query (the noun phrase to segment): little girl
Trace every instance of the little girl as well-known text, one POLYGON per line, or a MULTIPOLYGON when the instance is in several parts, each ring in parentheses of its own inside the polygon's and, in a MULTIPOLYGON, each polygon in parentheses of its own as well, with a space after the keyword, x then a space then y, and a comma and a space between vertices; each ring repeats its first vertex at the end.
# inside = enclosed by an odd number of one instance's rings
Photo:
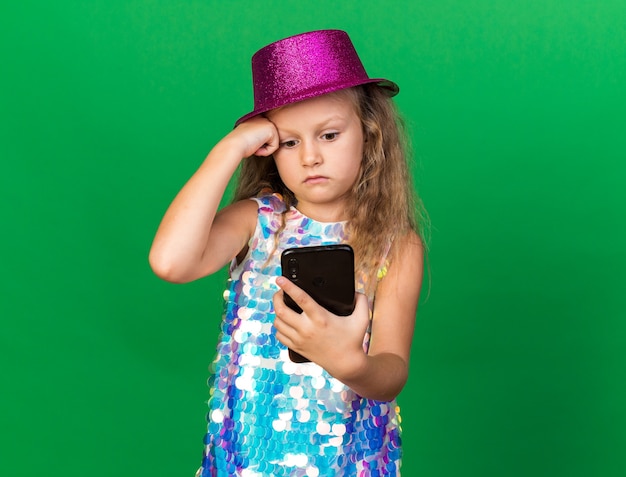
POLYGON ((400 415, 395 399, 407 380, 409 357, 423 268, 423 247, 398 118, 391 97, 398 93, 398 87, 390 81, 368 77, 346 32, 325 29, 293 36, 268 45, 252 57, 255 110, 236 121, 236 127, 217 144, 169 207, 156 234, 149 259, 155 273, 170 282, 188 282, 215 272, 230 262, 230 273, 217 355, 211 367, 209 410, 204 459, 197 476, 396 476, 400 468, 400 415), (293 283, 281 277, 280 253, 288 247, 349 243, 355 251, 357 300, 354 312, 348 317, 336 316, 324 309, 293 283), (227 185, 241 164, 234 202, 217 211, 227 185), (290 295, 303 311, 300 315, 283 304, 283 293, 290 295), (294 363, 289 358, 288 347, 311 360, 307 363, 294 363))

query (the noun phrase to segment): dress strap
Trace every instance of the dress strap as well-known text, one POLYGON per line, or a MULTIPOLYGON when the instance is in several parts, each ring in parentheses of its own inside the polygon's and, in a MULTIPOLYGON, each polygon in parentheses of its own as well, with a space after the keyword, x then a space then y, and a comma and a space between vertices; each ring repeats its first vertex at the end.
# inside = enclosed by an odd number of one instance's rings
POLYGON ((384 252, 379 263, 379 266, 377 270, 377 281, 381 280, 386 276, 389 264, 388 256, 392 246, 394 240, 393 236, 388 242, 384 250, 384 252))

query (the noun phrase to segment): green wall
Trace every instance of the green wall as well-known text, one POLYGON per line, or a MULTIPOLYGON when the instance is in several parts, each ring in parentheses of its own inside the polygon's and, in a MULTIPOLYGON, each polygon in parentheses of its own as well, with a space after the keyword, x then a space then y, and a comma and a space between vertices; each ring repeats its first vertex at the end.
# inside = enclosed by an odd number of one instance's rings
POLYGON ((204 424, 207 366, 212 358, 220 316, 223 273, 186 286, 160 282, 148 269, 147 254, 156 226, 170 200, 212 146, 252 104, 249 56, 261 46, 288 35, 319 28, 348 29, 370 74, 395 79, 403 89, 397 100, 410 125, 416 154, 415 178, 432 218, 430 285, 425 288, 417 323, 410 380, 402 396, 406 476, 520 476, 614 477, 626 475, 626 327, 625 323, 626 209, 626 4, 623 0, 437 1, 276 1, 53 1, 4 2, 0 8, 0 87, 1 327, 0 476, 152 477, 191 476, 200 462, 204 424))

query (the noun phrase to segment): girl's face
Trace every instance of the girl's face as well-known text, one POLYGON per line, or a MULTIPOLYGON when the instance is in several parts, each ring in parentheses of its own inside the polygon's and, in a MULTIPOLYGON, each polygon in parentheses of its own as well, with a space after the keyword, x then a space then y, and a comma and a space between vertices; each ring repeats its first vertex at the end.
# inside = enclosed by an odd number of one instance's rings
POLYGON ((277 128, 280 140, 280 148, 273 154, 278 171, 283 182, 294 194, 298 202, 297 207, 300 212, 318 221, 327 222, 345 220, 344 212, 347 199, 360 171, 363 153, 363 135, 361 122, 355 110, 354 105, 348 94, 340 92, 321 96, 290 105, 270 112, 267 117, 277 128))

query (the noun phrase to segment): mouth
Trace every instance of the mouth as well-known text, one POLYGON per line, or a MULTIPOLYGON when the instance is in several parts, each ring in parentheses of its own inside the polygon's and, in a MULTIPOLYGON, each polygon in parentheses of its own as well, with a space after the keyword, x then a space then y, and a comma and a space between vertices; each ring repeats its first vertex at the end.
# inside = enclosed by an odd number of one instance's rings
POLYGON ((313 185, 318 184, 324 183, 324 182, 328 181, 328 177, 322 176, 316 175, 318 176, 310 176, 305 179, 304 183, 313 185))

